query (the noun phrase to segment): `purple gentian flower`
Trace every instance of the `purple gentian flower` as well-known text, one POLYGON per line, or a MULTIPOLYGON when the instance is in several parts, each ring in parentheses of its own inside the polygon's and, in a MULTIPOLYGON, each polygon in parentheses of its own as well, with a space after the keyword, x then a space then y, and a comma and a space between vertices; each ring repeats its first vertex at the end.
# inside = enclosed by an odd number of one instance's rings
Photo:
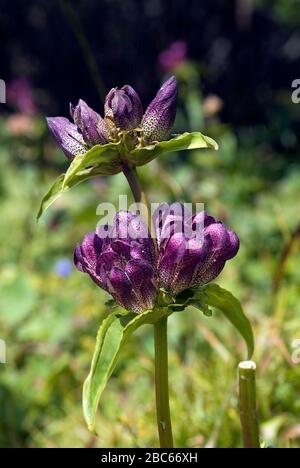
POLYGON ((74 123, 63 117, 51 117, 47 118, 48 127, 58 145, 64 152, 68 159, 72 160, 75 156, 86 153, 89 149, 98 144, 103 145, 112 142, 119 142, 123 138, 122 131, 131 132, 132 149, 138 145, 147 145, 151 143, 168 139, 175 119, 177 103, 177 83, 175 77, 171 77, 161 88, 154 99, 148 107, 143 118, 143 110, 141 101, 135 90, 130 85, 125 85, 121 89, 113 88, 106 97, 104 109, 105 117, 103 118, 96 112, 88 106, 81 98, 77 106, 70 105, 70 113, 74 123))
POLYGON ((177 216, 157 217, 155 222, 158 244, 157 252, 148 229, 144 222, 136 215, 126 212, 119 212, 116 216, 113 226, 107 226, 96 232, 86 235, 82 244, 78 244, 75 250, 74 261, 77 268, 81 271, 89 274, 96 284, 110 293, 117 302, 126 309, 138 313, 153 308, 161 288, 165 289, 175 298, 178 294, 187 289, 199 287, 214 280, 220 273, 224 267, 226 262, 237 254, 239 247, 239 240, 236 234, 219 221, 205 213, 192 216, 186 221, 177 216), (169 224, 169 238, 164 235, 167 224, 169 224), (199 226, 203 226, 202 237, 197 231, 199 226), (177 229, 181 223, 183 229, 177 229), (186 223, 188 229, 183 228, 186 223))
POLYGON ((212 281, 220 274, 225 265, 226 261, 234 257, 237 253, 239 249, 239 240, 237 235, 231 231, 221 222, 204 212, 191 217, 186 221, 177 217, 168 216, 160 225, 156 223, 159 251, 157 265, 160 286, 165 288, 174 296, 175 296, 186 289, 199 287, 212 281), (162 235, 167 224, 170 233, 168 238, 162 235), (182 223, 183 228, 178 229, 178 224, 182 223), (202 235, 199 235, 198 229, 202 229, 202 235))
POLYGON ((150 142, 167 140, 170 136, 170 133, 175 120, 177 107, 177 101, 178 93, 177 82, 175 76, 173 76, 164 83, 153 100, 148 107, 143 117, 142 124, 143 133, 145 140, 150 142))
POLYGON ((111 120, 118 129, 123 130, 132 130, 140 126, 143 115, 143 110, 141 101, 135 90, 130 85, 124 85, 121 89, 113 88, 108 94, 105 101, 105 117, 111 120))
POLYGON ((87 234, 81 244, 77 245, 74 255, 74 261, 77 268, 81 271, 89 274, 96 284, 111 294, 114 299, 125 309, 138 313, 153 308, 158 291, 155 279, 155 248, 147 227, 138 216, 125 212, 121 212, 116 215, 114 224, 94 233, 87 234))
POLYGON ((82 134, 79 132, 77 127, 73 124, 66 118, 62 117, 54 117, 52 118, 47 118, 48 126, 52 134, 58 145, 64 152, 68 159, 72 160, 76 155, 85 153, 87 151, 87 147, 84 141, 82 134))
POLYGON ((69 119, 62 117, 53 117, 47 118, 48 126, 57 143, 64 152, 68 159, 72 160, 76 155, 85 153, 92 147, 97 144, 103 144, 107 143, 109 136, 108 126, 103 118, 87 105, 85 101, 81 100, 75 108, 70 104, 70 110, 71 116, 74 120, 74 125, 69 119))
POLYGON ((80 99, 78 105, 74 108, 72 104, 70 104, 70 112, 75 124, 81 132, 84 140, 89 147, 99 144, 106 144, 109 138, 109 130, 107 124, 103 118, 96 112, 88 106, 84 100, 80 99))

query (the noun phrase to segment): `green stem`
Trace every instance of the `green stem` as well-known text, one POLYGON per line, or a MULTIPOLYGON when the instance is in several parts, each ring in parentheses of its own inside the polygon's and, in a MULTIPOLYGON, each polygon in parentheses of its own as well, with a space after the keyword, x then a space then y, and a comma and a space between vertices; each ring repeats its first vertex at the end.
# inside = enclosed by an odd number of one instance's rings
POLYGON ((241 362, 239 366, 239 383, 240 405, 240 415, 243 435, 244 447, 247 448, 260 448, 259 431, 259 427, 257 415, 256 396, 256 364, 251 361, 241 362))
POLYGON ((142 191, 138 178, 137 172, 135 168, 133 168, 127 164, 123 164, 123 172, 127 180, 133 195, 134 199, 136 203, 141 203, 145 197, 142 191))
POLYGON ((155 361, 155 375, 156 397, 157 421, 160 443, 160 448, 173 448, 173 441, 171 421, 170 413, 169 400, 168 375, 168 355, 167 332, 167 316, 154 324, 155 361))
POLYGON ((137 172, 136 168, 132 168, 129 164, 123 163, 123 173, 127 180, 134 198, 135 202, 143 205, 144 211, 142 213, 149 228, 150 233, 153 239, 156 250, 157 246, 153 222, 152 224, 151 209, 147 197, 145 193, 142 189, 139 181, 137 172))
MULTIPOLYGON (((171 423, 169 401, 168 374, 168 357, 167 334, 167 318, 163 318, 154 325, 155 366, 155 378, 156 400, 157 420, 160 443, 160 448, 173 448, 173 443, 172 428, 171 423)), ((129 184, 136 203, 144 203, 147 208, 147 220, 150 231, 153 238, 153 228, 151 216, 151 212, 147 198, 140 185, 136 169, 131 167, 127 164, 123 164, 123 172, 129 184)), ((155 239, 153 239, 156 247, 157 248, 155 239)))

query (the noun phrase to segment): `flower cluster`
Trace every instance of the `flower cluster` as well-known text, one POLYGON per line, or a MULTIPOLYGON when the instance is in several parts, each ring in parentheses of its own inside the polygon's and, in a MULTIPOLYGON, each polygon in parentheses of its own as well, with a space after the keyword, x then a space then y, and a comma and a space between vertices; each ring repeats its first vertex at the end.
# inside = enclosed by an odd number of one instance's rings
POLYGON ((72 160, 76 155, 86 153, 89 149, 98 144, 102 145, 119 140, 122 136, 122 132, 134 132, 138 144, 147 144, 158 141, 168 140, 176 116, 177 100, 177 79, 173 76, 163 84, 156 96, 146 110, 144 115, 141 101, 135 90, 130 85, 125 85, 121 89, 113 88, 106 97, 104 107, 104 118, 88 106, 86 102, 81 99, 75 108, 70 104, 70 112, 73 122, 63 117, 52 117, 46 119, 50 130, 59 147, 63 150, 68 159, 72 160))
POLYGON ((230 230, 221 222, 204 212, 189 217, 187 221, 179 216, 171 213, 166 216, 159 216, 154 217, 157 241, 156 247, 146 225, 137 215, 124 211, 117 214, 112 226, 106 226, 93 233, 87 234, 82 243, 77 245, 74 256, 74 261, 78 270, 89 274, 96 284, 111 294, 116 301, 126 309, 137 313, 154 308, 161 287, 174 297, 186 289, 196 288, 210 282, 216 278, 224 268, 226 261, 232 258, 237 254, 239 247, 239 240, 236 234, 230 230), (200 225, 202 230, 202 236, 199 236, 200 225))

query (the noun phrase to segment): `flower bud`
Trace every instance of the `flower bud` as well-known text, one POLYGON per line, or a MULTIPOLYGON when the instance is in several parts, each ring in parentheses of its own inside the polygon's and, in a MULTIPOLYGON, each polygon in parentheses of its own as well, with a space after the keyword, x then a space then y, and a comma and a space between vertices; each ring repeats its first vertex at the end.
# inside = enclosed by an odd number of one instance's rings
POLYGON ((145 140, 150 142, 157 141, 163 141, 168 139, 176 116, 178 91, 176 78, 173 76, 163 84, 153 101, 149 105, 144 115, 142 122, 142 126, 145 140))
POLYGON ((116 127, 122 130, 131 130, 140 126, 143 114, 143 108, 139 96, 131 86, 125 85, 122 89, 114 88, 107 95, 105 102, 105 117, 109 119, 114 123, 116 127))
POLYGON ((80 154, 84 154, 87 150, 82 134, 78 130, 76 126, 70 122, 67 118, 61 117, 55 117, 51 118, 47 118, 47 122, 49 129, 60 148, 63 150, 68 159, 72 160, 76 155, 80 154))
POLYGON ((175 296, 186 289, 199 287, 212 281, 220 274, 225 265, 226 261, 234 257, 237 253, 239 249, 239 240, 236 234, 228 229, 223 223, 217 221, 206 213, 201 213, 190 219, 192 227, 203 226, 203 236, 193 230, 187 229, 188 236, 183 232, 171 233, 170 237, 167 242, 160 237, 158 263, 157 269, 159 278, 158 282, 160 286, 168 290, 171 294, 175 296))
POLYGON ((70 108, 71 115, 74 120, 75 125, 78 127, 82 134, 84 140, 89 147, 99 144, 107 144, 109 136, 109 131, 106 124, 104 120, 101 116, 88 106, 84 100, 80 99, 78 105, 74 108, 71 103, 70 108))

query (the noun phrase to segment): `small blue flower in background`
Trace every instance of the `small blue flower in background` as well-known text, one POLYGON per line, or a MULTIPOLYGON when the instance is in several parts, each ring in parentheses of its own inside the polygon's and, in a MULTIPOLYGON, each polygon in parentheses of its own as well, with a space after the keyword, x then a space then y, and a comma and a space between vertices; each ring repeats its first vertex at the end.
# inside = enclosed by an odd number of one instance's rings
POLYGON ((54 271, 59 277, 66 278, 71 274, 73 267, 73 265, 71 261, 67 258, 61 258, 55 263, 54 267, 54 271))

